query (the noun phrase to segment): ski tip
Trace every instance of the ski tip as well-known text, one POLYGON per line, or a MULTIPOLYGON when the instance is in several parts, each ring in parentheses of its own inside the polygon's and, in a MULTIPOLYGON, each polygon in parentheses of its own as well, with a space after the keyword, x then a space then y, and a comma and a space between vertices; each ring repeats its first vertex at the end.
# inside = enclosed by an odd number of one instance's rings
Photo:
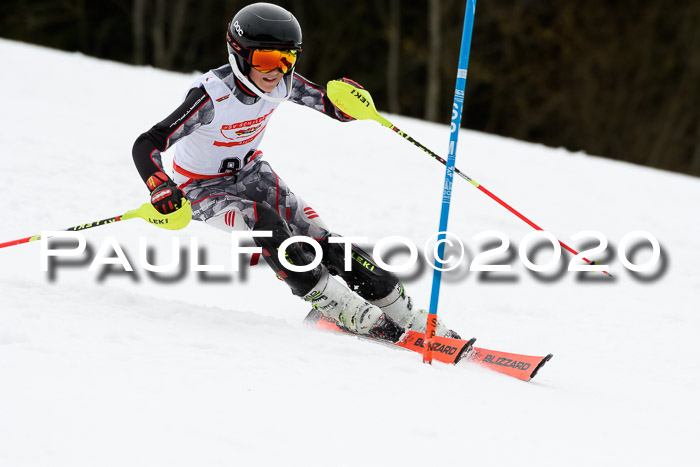
POLYGON ((468 340, 459 352, 455 358, 454 363, 455 364, 459 363, 459 361, 471 351, 475 342, 476 342, 476 338, 470 338, 472 339, 468 340))
POLYGON ((538 372, 546 363, 547 362, 553 358, 553 354, 550 353, 540 361, 540 362, 534 369, 530 375, 530 377, 528 381, 532 379, 536 376, 538 372))

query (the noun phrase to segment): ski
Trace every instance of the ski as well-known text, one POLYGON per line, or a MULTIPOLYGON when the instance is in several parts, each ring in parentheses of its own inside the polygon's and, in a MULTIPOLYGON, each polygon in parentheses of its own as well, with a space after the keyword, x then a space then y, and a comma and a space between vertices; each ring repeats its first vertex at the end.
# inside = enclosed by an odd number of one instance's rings
MULTIPOLYGON (((367 340, 396 348, 401 348, 423 354, 425 341, 425 334, 407 330, 401 341, 394 343, 369 336, 361 336, 355 333, 350 332, 338 325, 335 320, 322 314, 319 310, 312 309, 308 314, 304 321, 308 325, 316 329, 318 329, 341 333, 357 337, 363 340, 367 340)), ((449 364, 456 364, 470 351, 476 339, 465 340, 448 338, 435 336, 434 341, 433 359, 449 364)))
MULTIPOLYGON (((482 367, 525 381, 529 381, 535 376, 545 363, 553 357, 551 353, 545 356, 532 356, 492 350, 474 346, 475 338, 465 340, 434 336, 434 359, 447 364, 456 364, 462 361, 470 362, 482 367)), ((304 323, 315 329, 341 333, 395 348, 399 348, 423 354, 425 342, 425 334, 408 330, 400 342, 394 343, 368 336, 361 336, 346 330, 337 324, 335 320, 324 315, 318 310, 312 309, 304 319, 304 323)))
POLYGON ((524 381, 529 381, 535 377, 544 364, 552 358, 554 354, 549 354, 545 356, 533 356, 509 353, 505 352, 486 349, 477 347, 473 347, 472 351, 467 355, 466 360, 488 369, 493 370, 524 381))

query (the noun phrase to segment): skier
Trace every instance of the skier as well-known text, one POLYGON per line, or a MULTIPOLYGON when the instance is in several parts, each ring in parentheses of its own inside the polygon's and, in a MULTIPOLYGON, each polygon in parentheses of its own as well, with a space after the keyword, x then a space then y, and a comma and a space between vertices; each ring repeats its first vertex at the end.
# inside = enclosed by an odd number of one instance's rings
MULTIPOLYGON (((342 122, 354 120, 333 105, 327 96, 324 88, 295 73, 295 65, 301 54, 302 31, 295 17, 285 9, 269 3, 255 3, 240 10, 228 25, 227 36, 229 64, 205 73, 191 85, 181 105, 166 118, 138 137, 133 147, 133 158, 138 171, 151 193, 151 202, 160 213, 167 214, 179 209, 185 197, 191 202, 192 218, 225 231, 249 229, 255 231, 272 231, 272 237, 253 239, 262 250, 264 259, 293 292, 351 332, 396 342, 406 329, 425 331, 427 312, 414 307, 397 277, 377 266, 365 252, 352 246, 352 270, 344 271, 344 245, 328 242, 334 234, 303 199, 292 191, 263 158, 259 147, 267 124, 279 104, 287 100, 314 109, 342 122), (282 242, 293 235, 310 237, 319 241, 323 252, 322 263, 310 272, 291 272, 278 260, 277 251, 282 242), (173 159, 173 179, 164 172, 160 153, 177 143, 173 159), (348 286, 335 279, 337 274, 348 286)), ((309 265, 315 257, 305 243, 293 243, 287 249, 288 261, 296 265, 309 265)), ((438 321, 437 335, 459 337, 438 321)))

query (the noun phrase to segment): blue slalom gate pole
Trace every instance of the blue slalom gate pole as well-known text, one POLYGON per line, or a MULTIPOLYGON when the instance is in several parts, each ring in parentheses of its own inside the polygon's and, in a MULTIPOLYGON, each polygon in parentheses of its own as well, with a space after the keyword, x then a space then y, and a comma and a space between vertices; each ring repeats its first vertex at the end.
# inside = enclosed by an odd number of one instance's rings
POLYGON ((468 65, 476 4, 476 0, 467 0, 465 14, 454 98, 453 102, 450 134, 449 151, 446 166, 438 234, 437 241, 437 252, 435 260, 429 311, 426 329, 426 344, 424 350, 423 363, 432 363, 432 350, 437 321, 437 312, 441 280, 446 237, 455 167, 457 145, 466 85, 468 65))

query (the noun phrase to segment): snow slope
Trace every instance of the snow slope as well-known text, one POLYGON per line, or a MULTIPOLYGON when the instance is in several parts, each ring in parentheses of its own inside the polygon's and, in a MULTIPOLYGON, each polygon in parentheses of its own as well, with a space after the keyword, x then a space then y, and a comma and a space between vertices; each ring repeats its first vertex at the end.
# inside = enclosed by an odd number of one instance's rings
MULTIPOLYGON (((548 281, 538 280, 517 259, 517 245, 532 229, 467 183, 456 179, 449 229, 465 241, 471 258, 480 246, 471 236, 487 230, 503 231, 514 247, 513 272, 484 278, 463 268, 445 275, 439 313, 448 324, 485 347, 530 354, 556 354, 533 382, 525 383, 473 366, 422 365, 418 355, 307 329, 301 322, 307 310, 263 264, 248 270, 244 277, 230 272, 229 236, 194 223, 182 232, 165 232, 136 219, 84 231, 94 253, 109 236, 115 239, 133 264, 134 273, 88 271, 89 257, 79 265, 57 267, 53 278, 40 270, 40 244, 34 243, 0 249, 0 466, 383 465, 426 464, 493 466, 698 465, 699 371, 698 319, 700 226, 696 204, 700 196, 699 179, 462 130, 457 166, 569 245, 582 246, 569 238, 579 231, 598 230, 606 235, 613 282, 602 275, 563 273, 548 281), (224 265, 225 271, 204 279, 185 268, 181 277, 149 276, 138 260, 139 238, 146 236, 160 263, 170 257, 172 240, 178 238, 187 252, 194 237, 207 256, 201 263, 224 265), (637 230, 650 231, 661 243, 663 267, 647 280, 636 278, 616 258, 617 245, 626 233, 637 230)), ((194 76, 123 65, 0 39, 0 88, 6 110, 0 118, 0 188, 5 207, 0 224, 0 242, 121 214, 148 200, 129 155, 135 138, 174 108, 194 76)), ((307 200, 338 233, 367 236, 370 243, 389 235, 404 235, 421 246, 437 228, 444 170, 440 165, 375 122, 338 123, 307 109, 286 103, 275 113, 262 148, 280 175, 307 200)), ((448 128, 398 116, 388 116, 395 124, 438 153, 447 152, 448 128)), ((428 306, 431 275, 426 268, 404 278, 416 303, 428 306)), ((631 259, 642 264, 651 250, 642 247, 631 259)), ((548 249, 536 257, 541 264, 549 257, 548 249)))

